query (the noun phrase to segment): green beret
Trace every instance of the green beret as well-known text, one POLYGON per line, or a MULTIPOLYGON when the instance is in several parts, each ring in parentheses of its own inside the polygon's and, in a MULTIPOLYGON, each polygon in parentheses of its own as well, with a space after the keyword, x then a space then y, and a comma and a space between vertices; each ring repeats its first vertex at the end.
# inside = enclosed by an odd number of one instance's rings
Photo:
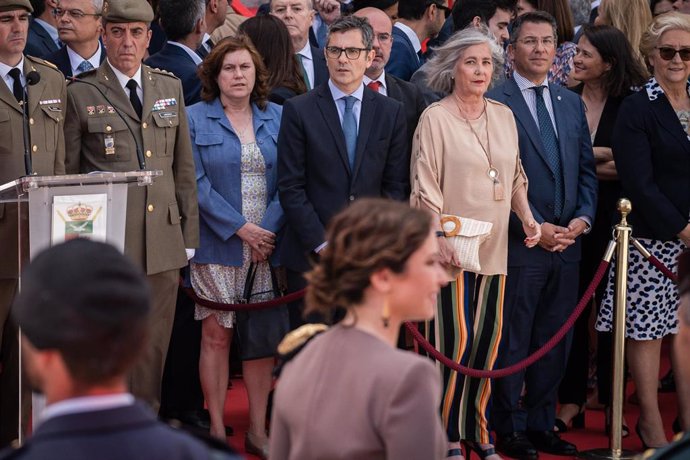
POLYGON ((31 13, 33 12, 33 8, 29 0, 0 0, 0 12, 4 12, 9 11, 20 9, 24 9, 31 13))
POLYGON ((104 3, 103 10, 103 18, 106 22, 119 23, 139 22, 150 23, 154 17, 153 11, 149 3, 145 0, 108 0, 104 3))

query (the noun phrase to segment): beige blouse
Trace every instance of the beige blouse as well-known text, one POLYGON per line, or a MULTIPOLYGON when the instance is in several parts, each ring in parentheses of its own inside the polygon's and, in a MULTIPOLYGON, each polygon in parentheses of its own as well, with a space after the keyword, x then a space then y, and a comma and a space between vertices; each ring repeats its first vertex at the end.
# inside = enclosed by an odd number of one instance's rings
POLYGON ((527 179, 520 161, 517 129, 512 111, 505 105, 487 99, 486 115, 469 122, 486 149, 487 145, 486 119, 488 119, 489 152, 494 166, 499 172, 499 178, 504 190, 504 198, 499 201, 494 200, 494 183, 488 176, 489 162, 486 155, 466 121, 448 109, 441 103, 433 103, 422 114, 414 136, 411 161, 411 206, 429 209, 436 214, 450 214, 494 223, 490 237, 480 246, 479 257, 481 268, 480 275, 507 274, 508 230, 512 196, 521 187, 527 187, 527 179))

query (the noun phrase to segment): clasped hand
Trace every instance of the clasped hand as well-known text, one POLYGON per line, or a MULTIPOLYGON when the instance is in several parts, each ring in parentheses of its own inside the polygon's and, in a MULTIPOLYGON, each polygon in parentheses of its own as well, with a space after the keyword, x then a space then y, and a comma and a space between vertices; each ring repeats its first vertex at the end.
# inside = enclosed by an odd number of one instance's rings
POLYGON ((587 224, 582 219, 576 218, 570 221, 568 227, 562 227, 546 222, 541 225, 542 235, 538 245, 551 252, 561 252, 571 245, 575 243, 577 237, 581 235, 587 228, 587 224))
POLYGON ((250 246, 252 253, 252 262, 256 263, 266 260, 271 254, 275 248, 275 242, 276 234, 264 229, 259 226, 249 222, 247 222, 236 232, 239 237, 250 246))

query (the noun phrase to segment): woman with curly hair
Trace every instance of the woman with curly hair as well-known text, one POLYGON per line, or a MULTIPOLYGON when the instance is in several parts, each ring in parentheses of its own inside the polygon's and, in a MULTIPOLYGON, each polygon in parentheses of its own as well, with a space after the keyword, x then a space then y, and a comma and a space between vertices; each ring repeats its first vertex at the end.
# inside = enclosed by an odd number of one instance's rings
POLYGON ((316 311, 329 318, 336 307, 346 311, 342 321, 312 340, 284 366, 275 392, 270 445, 271 458, 290 460, 313 458, 392 459, 420 460, 439 459, 445 456, 446 439, 439 415, 441 383, 433 364, 428 359, 395 348, 402 322, 425 320, 434 316, 437 293, 448 277, 441 265, 438 242, 431 214, 397 202, 380 199, 360 199, 343 211, 330 222, 326 235, 328 244, 320 254, 320 261, 307 276, 309 283, 306 299, 307 310, 316 311))

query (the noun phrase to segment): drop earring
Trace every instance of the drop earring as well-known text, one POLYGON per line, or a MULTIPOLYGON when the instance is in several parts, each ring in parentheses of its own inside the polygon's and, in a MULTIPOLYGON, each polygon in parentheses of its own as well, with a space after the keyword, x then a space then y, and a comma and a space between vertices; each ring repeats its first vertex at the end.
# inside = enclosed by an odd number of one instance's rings
POLYGON ((386 297, 383 304, 381 316, 382 321, 384 328, 389 328, 390 312, 389 301, 388 297, 386 297))

